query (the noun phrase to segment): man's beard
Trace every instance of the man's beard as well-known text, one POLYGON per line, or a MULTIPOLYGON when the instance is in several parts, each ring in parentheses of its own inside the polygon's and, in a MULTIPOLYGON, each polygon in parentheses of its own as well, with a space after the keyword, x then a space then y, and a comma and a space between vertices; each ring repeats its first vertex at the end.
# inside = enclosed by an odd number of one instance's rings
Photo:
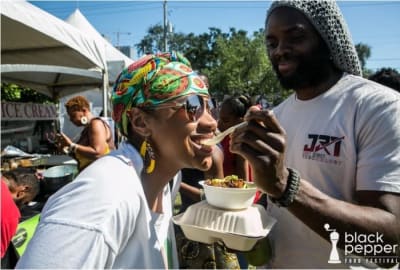
POLYGON ((329 58, 329 53, 327 53, 326 48, 320 47, 311 53, 307 55, 295 56, 291 55, 289 56, 290 60, 295 59, 298 63, 296 70, 292 74, 284 76, 280 73, 277 64, 273 64, 274 69, 282 87, 288 89, 295 89, 293 90, 316 86, 325 81, 329 76, 328 67, 332 61, 329 58))

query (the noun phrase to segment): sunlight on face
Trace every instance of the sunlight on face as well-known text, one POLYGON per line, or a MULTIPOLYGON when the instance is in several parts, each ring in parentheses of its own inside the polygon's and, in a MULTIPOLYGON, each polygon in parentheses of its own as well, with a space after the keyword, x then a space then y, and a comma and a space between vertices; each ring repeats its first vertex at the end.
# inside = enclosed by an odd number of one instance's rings
POLYGON ((194 167, 198 169, 205 170, 211 166, 211 148, 201 144, 201 141, 208 137, 211 137, 216 129, 217 124, 210 111, 204 107, 207 100, 201 104, 196 104, 203 107, 194 106, 194 103, 186 106, 172 106, 186 100, 180 98, 176 103, 166 104, 164 108, 159 108, 154 112, 156 115, 152 124, 152 133, 151 137, 155 144, 154 148, 158 153, 161 158, 168 160, 169 163, 174 162, 179 169, 186 167, 194 167), (202 110, 196 113, 195 107, 202 110), (186 108, 190 109, 187 112, 186 108))

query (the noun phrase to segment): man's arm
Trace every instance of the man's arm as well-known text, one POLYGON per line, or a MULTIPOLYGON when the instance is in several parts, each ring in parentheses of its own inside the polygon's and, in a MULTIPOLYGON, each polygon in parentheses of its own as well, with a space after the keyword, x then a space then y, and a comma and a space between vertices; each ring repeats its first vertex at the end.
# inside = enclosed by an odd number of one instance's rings
MULTIPOLYGON (((397 245, 395 252, 399 250, 400 212, 400 194, 374 191, 357 191, 356 198, 358 202, 352 203, 343 201, 333 198, 322 192, 305 179, 301 179, 299 189, 292 204, 288 207, 289 211, 320 236, 329 241, 329 234, 323 229, 326 222, 340 234, 356 232, 360 234, 381 234, 385 244, 397 245)), ((250 113, 248 119, 249 125, 235 131, 232 135, 232 141, 231 150, 244 156, 251 163, 254 173, 254 181, 263 191, 273 198, 280 198, 286 189, 289 172, 285 164, 286 134, 271 111, 256 111, 250 113)), ((343 248, 343 241, 337 246, 343 248)))
MULTIPOLYGON (((361 191, 357 192, 358 203, 354 204, 332 198, 317 189, 305 180, 301 180, 300 188, 293 204, 288 207, 288 210, 319 235, 329 241, 329 237, 324 228, 324 224, 327 223, 337 231, 341 235, 348 233, 370 234, 381 233, 385 244, 398 245, 400 228, 399 226, 400 214, 400 194, 374 191, 361 191)), ((345 241, 339 241, 338 247, 344 249, 345 241)))

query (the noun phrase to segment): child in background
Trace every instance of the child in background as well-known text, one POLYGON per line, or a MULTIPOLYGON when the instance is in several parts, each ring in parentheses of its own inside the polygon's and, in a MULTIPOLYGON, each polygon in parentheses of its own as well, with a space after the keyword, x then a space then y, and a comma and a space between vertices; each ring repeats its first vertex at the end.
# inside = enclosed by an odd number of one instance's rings
MULTIPOLYGON (((238 96, 233 96, 226 99, 222 102, 221 107, 219 112, 218 129, 222 132, 230 127, 240 123, 244 121, 244 116, 252 104, 250 98, 244 95, 238 96)), ((247 181, 251 181, 251 170, 248 163, 244 158, 239 155, 231 153, 229 149, 230 143, 230 136, 226 136, 221 143, 223 149, 224 155, 224 164, 223 162, 224 174, 225 176, 234 174, 247 181)))

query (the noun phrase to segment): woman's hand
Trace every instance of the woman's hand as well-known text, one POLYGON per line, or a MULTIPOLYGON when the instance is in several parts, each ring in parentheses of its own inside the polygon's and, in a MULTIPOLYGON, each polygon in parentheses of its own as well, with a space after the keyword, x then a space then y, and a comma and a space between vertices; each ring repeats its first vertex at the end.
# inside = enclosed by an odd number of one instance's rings
POLYGON ((286 135, 284 129, 281 127, 272 110, 261 110, 256 106, 252 106, 249 110, 244 119, 249 123, 245 127, 236 129, 231 135, 231 151, 241 155, 248 160, 251 165, 253 173, 253 179, 257 186, 269 195, 275 198, 280 198, 285 189, 288 176, 289 173, 284 163, 286 144, 286 135))
POLYGON ((73 142, 72 141, 68 136, 61 132, 56 134, 56 145, 59 151, 61 152, 65 152, 64 148, 69 148, 73 142))

